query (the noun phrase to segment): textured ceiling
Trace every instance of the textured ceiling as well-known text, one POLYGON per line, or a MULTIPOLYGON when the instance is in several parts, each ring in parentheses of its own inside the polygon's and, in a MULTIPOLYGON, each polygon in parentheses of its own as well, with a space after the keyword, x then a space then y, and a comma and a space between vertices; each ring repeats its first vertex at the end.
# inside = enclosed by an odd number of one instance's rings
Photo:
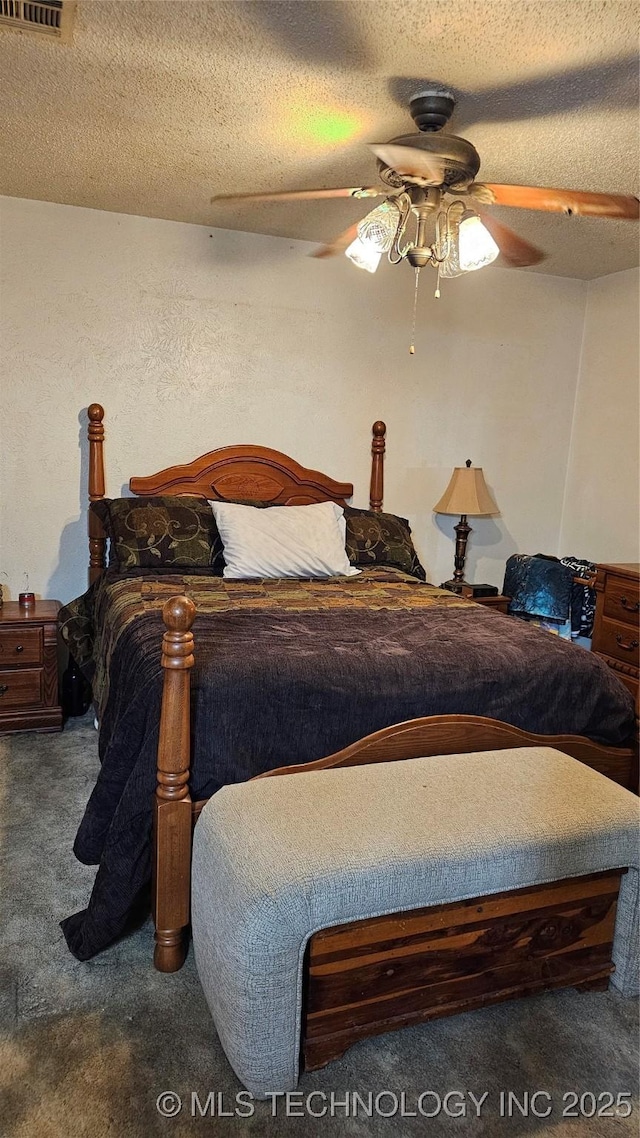
MULTIPOLYGON (((211 194, 228 191, 359 185, 375 181, 375 163, 365 144, 414 130, 405 105, 409 96, 430 80, 449 86, 459 98, 451 129, 469 138, 480 152, 485 180, 638 194, 638 4, 600 0, 338 0, 231 0, 79 0, 73 44, 64 47, 30 36, 0 30, 2 99, 0 192, 11 195, 318 241, 329 239, 367 211, 353 200, 252 206, 209 204, 211 194)), ((501 209, 495 214, 550 253, 541 271, 588 279, 638 264, 637 224, 564 217, 501 209)))

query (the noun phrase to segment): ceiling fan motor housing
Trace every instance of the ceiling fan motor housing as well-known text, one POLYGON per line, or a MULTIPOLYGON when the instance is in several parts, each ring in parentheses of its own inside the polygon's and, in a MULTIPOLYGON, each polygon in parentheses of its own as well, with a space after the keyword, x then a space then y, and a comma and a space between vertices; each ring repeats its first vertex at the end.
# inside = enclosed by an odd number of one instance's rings
MULTIPOLYGON (((469 141, 454 135, 444 134, 423 133, 418 135, 413 134, 398 137, 390 140, 391 144, 422 150, 440 158, 443 164, 442 180, 441 184, 443 188, 456 187, 464 190, 473 182, 480 168, 480 158, 475 148, 469 141)), ((403 186, 407 179, 378 159, 378 168, 381 179, 387 184, 397 188, 403 186)))

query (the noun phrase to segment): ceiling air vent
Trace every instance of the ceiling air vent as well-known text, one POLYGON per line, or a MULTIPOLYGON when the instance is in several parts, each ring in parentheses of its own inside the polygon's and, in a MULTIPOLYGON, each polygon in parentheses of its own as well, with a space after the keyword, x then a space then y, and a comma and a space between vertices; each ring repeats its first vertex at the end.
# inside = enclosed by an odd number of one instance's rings
POLYGON ((0 0, 0 27, 26 33, 42 36, 65 43, 70 42, 73 19, 76 5, 75 0, 0 0))

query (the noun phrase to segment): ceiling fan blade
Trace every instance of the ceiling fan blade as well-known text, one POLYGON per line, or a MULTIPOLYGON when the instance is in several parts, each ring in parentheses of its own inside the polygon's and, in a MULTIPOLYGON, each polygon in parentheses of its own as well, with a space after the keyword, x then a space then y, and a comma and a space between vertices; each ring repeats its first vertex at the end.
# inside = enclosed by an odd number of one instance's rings
POLYGON ((539 263, 546 257, 545 253, 518 235, 512 230, 494 217, 488 212, 480 208, 474 203, 474 210, 498 246, 502 260, 509 267, 519 268, 528 267, 539 263))
POLYGON ((370 144, 370 149, 383 163, 401 175, 421 178, 435 186, 442 186, 444 179, 445 163, 439 156, 414 147, 397 144, 370 144))
POLYGON ((212 203, 224 201, 237 202, 245 201, 250 202, 309 200, 331 198, 366 198, 387 195, 389 191, 382 187, 367 187, 303 190, 276 192, 229 194, 217 194, 210 199, 212 203))
POLYGON ((358 221, 340 234, 330 243, 320 246, 309 255, 318 258, 323 258, 336 255, 345 251, 348 246, 355 240, 358 235, 358 221))
POLYGON ((494 204, 540 211, 562 212, 570 216, 573 214, 585 216, 636 219, 640 218, 640 203, 635 196, 603 193, 596 193, 559 189, 485 183, 481 183, 480 188, 485 188, 491 193, 494 204))

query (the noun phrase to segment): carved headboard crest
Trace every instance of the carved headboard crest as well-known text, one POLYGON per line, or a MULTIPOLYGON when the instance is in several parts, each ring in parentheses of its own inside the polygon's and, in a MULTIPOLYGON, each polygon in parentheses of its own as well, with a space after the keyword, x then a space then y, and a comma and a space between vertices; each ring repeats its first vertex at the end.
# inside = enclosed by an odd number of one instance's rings
POLYGON ((150 476, 131 478, 129 485, 131 492, 140 495, 175 494, 195 494, 209 498, 227 500, 241 498, 279 504, 304 504, 333 500, 342 504, 353 495, 353 485, 338 482, 320 472, 305 468, 285 454, 265 447, 242 445, 217 449, 188 464, 170 467, 150 476))

